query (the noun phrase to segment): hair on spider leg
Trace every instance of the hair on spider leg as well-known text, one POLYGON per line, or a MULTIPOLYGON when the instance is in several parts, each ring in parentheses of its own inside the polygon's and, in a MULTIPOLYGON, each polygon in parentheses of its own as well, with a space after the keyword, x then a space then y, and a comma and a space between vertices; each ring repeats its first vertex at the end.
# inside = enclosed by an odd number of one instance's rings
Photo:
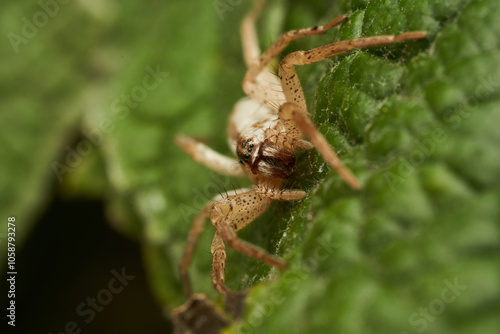
POLYGON ((221 179, 213 178, 213 180, 214 184, 218 187, 217 194, 218 194, 220 198, 227 198, 229 195, 227 189, 225 185, 222 181, 221 179), (222 188, 223 192, 221 190, 222 188), (225 197, 224 195, 225 192, 225 197))
POLYGON ((278 65, 277 67, 276 63, 272 63, 268 66, 271 67, 273 71, 271 73, 277 77, 278 77, 278 65))
POLYGON ((220 199, 221 198, 225 198, 223 193, 219 191, 218 194, 220 199))
MULTIPOLYGON (((234 193, 234 195, 237 195, 238 194, 238 190, 242 188, 238 185, 234 185, 236 184, 232 181, 235 181, 231 179, 230 183, 233 189, 234 193)), ((244 192, 243 190, 242 192, 244 192)))
MULTIPOLYGON (((225 198, 229 197, 229 195, 225 186, 223 184, 222 187, 225 193, 226 197, 225 198)), ((224 198, 222 194, 221 193, 221 197, 223 197, 224 198)))

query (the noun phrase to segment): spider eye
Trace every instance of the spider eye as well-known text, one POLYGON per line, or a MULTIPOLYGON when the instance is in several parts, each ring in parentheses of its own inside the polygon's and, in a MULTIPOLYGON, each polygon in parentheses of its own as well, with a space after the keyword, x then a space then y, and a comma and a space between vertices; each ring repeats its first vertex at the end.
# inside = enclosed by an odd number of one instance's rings
POLYGON ((253 147, 253 144, 250 144, 250 146, 249 143, 251 143, 251 139, 247 139, 246 141, 244 140, 240 143, 241 147, 241 148, 245 148, 248 144, 249 145, 249 146, 249 147, 253 147))
POLYGON ((251 139, 244 139, 246 140, 241 140, 238 147, 237 148, 237 157, 239 161, 240 164, 248 163, 252 160, 251 155, 252 151, 253 153, 254 144, 253 144, 251 139))

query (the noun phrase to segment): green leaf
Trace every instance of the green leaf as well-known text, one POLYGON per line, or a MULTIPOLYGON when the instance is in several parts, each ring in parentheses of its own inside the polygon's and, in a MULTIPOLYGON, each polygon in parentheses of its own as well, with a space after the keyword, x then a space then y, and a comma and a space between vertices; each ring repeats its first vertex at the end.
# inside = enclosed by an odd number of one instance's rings
MULTIPOLYGON (((500 82, 500 6, 493 0, 402 1, 388 0, 329 2, 276 1, 268 4, 258 25, 262 50, 286 30, 323 24, 346 12, 351 20, 325 35, 296 41, 284 53, 311 48, 344 39, 421 30, 428 31, 429 40, 358 50, 298 69, 314 123, 363 183, 363 190, 354 193, 315 151, 299 153, 296 174, 287 186, 308 191, 308 196, 302 202, 278 203, 238 234, 243 239, 285 258, 291 267, 281 272, 228 248, 227 285, 234 290, 250 288, 244 320, 232 324, 225 332, 286 333, 325 332, 354 333, 493 333, 499 331, 500 279, 499 264, 500 142, 500 82)), ((182 132, 197 138, 223 154, 232 155, 226 144, 227 119, 235 102, 243 96, 240 83, 245 73, 238 26, 251 4, 231 2, 223 13, 213 6, 219 2, 191 1, 180 2, 92 3, 69 2, 16 51, 8 36, 0 50, 7 59, 0 64, 2 105, 0 192, 2 217, 16 216, 20 246, 42 209, 53 182, 58 190, 74 196, 90 196, 106 198, 108 215, 115 229, 141 242, 152 289, 163 307, 171 310, 185 302, 177 269, 192 220, 210 198, 227 190, 250 186, 249 182, 217 175, 197 164, 173 144, 175 133, 182 132)), ((214 230, 208 221, 190 268, 194 289, 220 304, 221 299, 212 287, 210 243, 214 230)), ((22 35, 23 15, 30 21, 40 5, 10 3, 12 9, 0 11, 5 37, 11 32, 22 35)))

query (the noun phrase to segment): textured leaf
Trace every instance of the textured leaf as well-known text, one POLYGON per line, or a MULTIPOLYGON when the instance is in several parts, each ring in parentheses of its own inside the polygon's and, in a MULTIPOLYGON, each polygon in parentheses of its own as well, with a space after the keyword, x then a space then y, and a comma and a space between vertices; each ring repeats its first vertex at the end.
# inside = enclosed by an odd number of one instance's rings
MULTIPOLYGON (((233 290, 250 288, 245 318, 225 331, 229 333, 332 333, 496 333, 500 327, 499 221, 500 135, 496 128, 500 120, 500 41, 499 4, 492 0, 403 1, 389 0, 323 2, 270 2, 258 26, 263 50, 283 31, 326 23, 339 14, 349 13, 350 21, 326 35, 294 42, 286 52, 311 48, 338 40, 418 30, 428 31, 429 40, 354 51, 298 70, 311 114, 323 134, 363 183, 363 190, 353 193, 315 152, 300 153, 296 172, 288 187, 309 191, 304 201, 274 203, 264 215, 240 232, 238 236, 285 258, 290 267, 282 272, 228 249, 227 283, 233 290)), ((251 185, 247 182, 216 175, 194 162, 172 143, 177 131, 194 136, 223 154, 232 155, 227 147, 225 130, 232 105, 242 96, 241 83, 244 72, 238 27, 250 4, 224 1, 230 8, 221 13, 212 2, 190 1, 179 2, 97 3, 72 2, 60 8, 61 12, 14 54, 9 41, 1 46, 8 59, 0 64, 2 101, 1 190, 3 218, 14 214, 25 226, 19 236, 23 240, 45 201, 49 185, 55 178, 58 189, 75 196, 105 196, 109 218, 117 230, 136 238, 142 245, 153 291, 164 308, 171 309, 184 303, 177 268, 192 219, 210 198, 227 190, 251 185), (53 168, 54 161, 68 165, 68 146, 75 150, 90 142, 93 151, 63 174, 60 184, 53 168)), ((222 300, 212 288, 210 243, 214 230, 208 222, 190 270, 194 289, 220 304, 222 300)), ((20 31, 23 22, 13 19, 34 14, 40 7, 28 4, 1 11, 4 35, 20 31)))

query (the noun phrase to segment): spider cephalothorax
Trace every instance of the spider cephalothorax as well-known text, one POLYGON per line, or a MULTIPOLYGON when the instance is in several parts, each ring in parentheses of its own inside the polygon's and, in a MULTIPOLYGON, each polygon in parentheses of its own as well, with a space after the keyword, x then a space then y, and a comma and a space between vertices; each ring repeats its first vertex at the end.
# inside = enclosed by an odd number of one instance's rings
POLYGON ((281 179, 286 179, 292 174, 296 159, 294 150, 289 147, 284 147, 274 140, 277 136, 266 138, 261 142, 255 143, 250 139, 241 139, 237 148, 237 156, 239 160, 239 163, 246 167, 252 174, 258 174, 269 177, 281 179))

